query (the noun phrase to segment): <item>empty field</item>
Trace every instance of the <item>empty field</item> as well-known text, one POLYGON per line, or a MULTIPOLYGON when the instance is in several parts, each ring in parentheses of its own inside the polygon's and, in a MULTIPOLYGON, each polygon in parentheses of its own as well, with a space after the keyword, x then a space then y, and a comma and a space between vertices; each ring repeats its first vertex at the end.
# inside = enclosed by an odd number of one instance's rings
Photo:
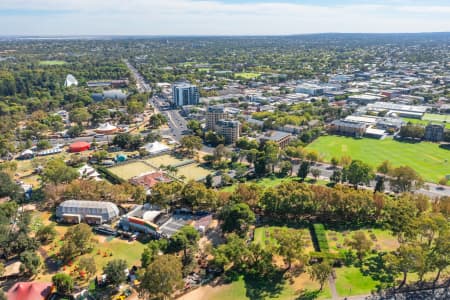
POLYGON ((416 170, 427 182, 438 182, 441 178, 450 173, 450 151, 440 148, 438 144, 425 142, 417 143, 408 143, 400 142, 389 139, 382 140, 368 139, 355 139, 350 137, 330 136, 322 136, 306 147, 309 150, 316 150, 322 155, 324 160, 328 162, 334 157, 339 158, 345 155, 364 161, 375 168, 384 160, 388 160, 392 162, 394 166, 407 165, 416 170))
POLYGON ((185 176, 186 180, 195 180, 195 181, 203 179, 212 172, 207 169, 203 168, 196 164, 190 164, 185 166, 178 168, 178 172, 176 173, 177 177, 181 176, 185 176))
POLYGON ((169 165, 174 166, 172 165, 177 165, 183 162, 183 160, 177 158, 171 155, 165 154, 167 155, 163 155, 150 158, 146 159, 145 162, 147 162, 152 165, 156 167, 158 167, 162 165, 166 165, 165 166, 169 165))
POLYGON ((141 174, 151 172, 156 170, 154 169, 142 162, 133 162, 126 164, 110 168, 109 169, 110 172, 125 180, 128 180, 133 177, 137 176, 141 174))

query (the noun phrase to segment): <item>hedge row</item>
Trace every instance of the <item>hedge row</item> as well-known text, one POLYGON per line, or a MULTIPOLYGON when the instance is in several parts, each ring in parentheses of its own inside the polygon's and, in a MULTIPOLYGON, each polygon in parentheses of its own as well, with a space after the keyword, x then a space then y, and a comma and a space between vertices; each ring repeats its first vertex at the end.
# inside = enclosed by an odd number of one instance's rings
POLYGON ((327 252, 329 251, 329 247, 327 239, 324 225, 319 223, 320 224, 313 224, 312 229, 313 242, 314 242, 317 249, 315 250, 322 252, 327 252))
POLYGON ((113 184, 120 184, 125 182, 125 181, 116 175, 111 172, 106 168, 102 166, 97 166, 96 168, 99 173, 103 175, 103 177, 109 181, 113 184))

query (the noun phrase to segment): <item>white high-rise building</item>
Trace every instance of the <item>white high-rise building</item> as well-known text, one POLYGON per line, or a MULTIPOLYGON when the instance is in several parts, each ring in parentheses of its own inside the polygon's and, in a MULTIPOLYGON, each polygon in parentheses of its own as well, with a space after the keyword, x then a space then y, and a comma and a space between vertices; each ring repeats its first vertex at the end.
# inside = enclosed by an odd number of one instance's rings
POLYGON ((173 105, 178 107, 186 105, 197 105, 199 102, 199 92, 197 86, 187 83, 175 83, 173 86, 172 91, 173 97, 172 102, 173 100, 173 105))

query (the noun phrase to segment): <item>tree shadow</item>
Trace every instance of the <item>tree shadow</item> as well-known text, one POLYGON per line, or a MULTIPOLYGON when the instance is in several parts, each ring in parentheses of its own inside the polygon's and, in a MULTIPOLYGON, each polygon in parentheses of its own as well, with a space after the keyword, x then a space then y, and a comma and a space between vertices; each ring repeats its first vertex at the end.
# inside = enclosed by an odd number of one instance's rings
POLYGON ((369 276, 373 279, 382 283, 390 283, 394 282, 395 278, 395 274, 388 271, 386 267, 384 262, 383 257, 386 253, 378 253, 378 255, 369 257, 364 260, 362 265, 360 268, 361 273, 365 276, 369 276))
POLYGON ((246 274, 244 275, 244 279, 246 291, 246 296, 253 300, 265 299, 271 297, 275 297, 281 293, 284 289, 285 281, 282 271, 274 268, 264 275, 246 274))
POLYGON ((320 290, 313 290, 303 289, 299 291, 299 294, 297 298, 294 299, 297 300, 312 300, 317 299, 320 293, 320 290))

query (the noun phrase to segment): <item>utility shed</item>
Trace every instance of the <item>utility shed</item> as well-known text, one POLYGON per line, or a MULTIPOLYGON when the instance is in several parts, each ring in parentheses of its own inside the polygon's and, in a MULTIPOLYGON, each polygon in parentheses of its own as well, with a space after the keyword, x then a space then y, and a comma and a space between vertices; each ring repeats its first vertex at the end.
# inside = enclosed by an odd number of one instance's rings
POLYGON ((63 202, 57 207, 56 212, 56 217, 58 222, 75 223, 85 222, 89 224, 100 224, 110 222, 115 219, 118 218, 120 213, 118 207, 114 203, 110 202, 97 201, 77 200, 68 200, 63 202))

